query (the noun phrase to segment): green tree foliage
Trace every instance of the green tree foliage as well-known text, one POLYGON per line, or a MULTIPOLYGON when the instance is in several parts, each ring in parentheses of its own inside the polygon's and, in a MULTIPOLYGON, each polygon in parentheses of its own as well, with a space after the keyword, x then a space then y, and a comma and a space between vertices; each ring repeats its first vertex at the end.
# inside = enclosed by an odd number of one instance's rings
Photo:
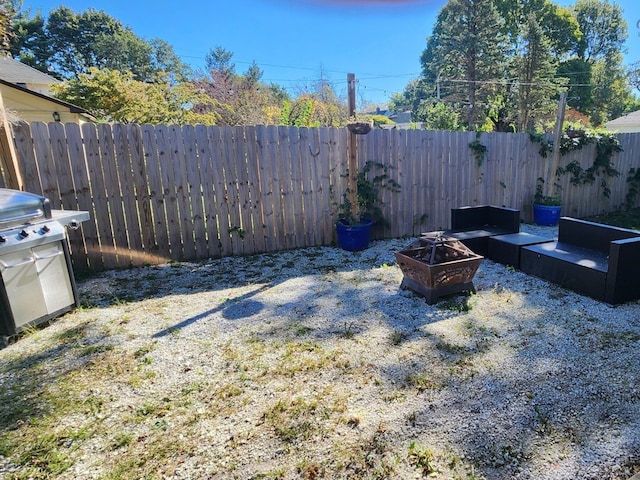
POLYGON ((217 119, 214 112, 196 112, 191 106, 195 104, 210 105, 214 103, 212 99, 185 83, 172 85, 167 82, 146 83, 135 80, 132 72, 123 73, 117 70, 93 68, 87 73, 80 73, 77 78, 68 80, 60 85, 54 86, 54 93, 58 98, 90 110, 99 120, 126 123, 162 123, 191 124, 196 123, 215 124, 217 119))
POLYGON ((449 103, 461 105, 465 123, 470 126, 476 126, 484 122, 484 111, 488 104, 488 99, 500 86, 493 82, 504 78, 507 71, 505 52, 507 48, 507 37, 503 33, 503 21, 494 5, 492 0, 450 0, 439 13, 432 36, 427 39, 427 47, 421 57, 424 79, 440 90, 440 98, 449 103))
POLYGON ((544 35, 548 40, 548 46, 556 57, 560 59, 565 58, 569 52, 575 49, 577 42, 583 37, 577 21, 570 10, 556 5, 549 0, 494 0, 497 9, 504 21, 503 31, 507 36, 510 47, 510 55, 517 55, 524 40, 522 35, 523 29, 531 15, 535 15, 538 25, 544 35))
POLYGON ((630 66, 628 74, 629 82, 631 86, 640 92, 640 61, 636 61, 630 66))
POLYGON ((622 114, 633 102, 633 98, 626 74, 621 53, 627 35, 627 26, 619 5, 599 0, 578 0, 572 8, 583 36, 576 46, 575 53, 577 60, 588 66, 591 75, 587 83, 590 87, 588 91, 580 90, 575 95, 574 88, 583 87, 579 84, 569 89, 569 105, 590 116, 593 125, 599 125, 622 114), (582 105, 574 103, 577 97, 582 105))
POLYGON ((14 18, 17 14, 14 2, 7 0, 0 0, 0 55, 5 55, 10 52, 10 48, 12 35, 12 25, 14 21, 14 18))
POLYGON ((606 59, 595 62, 592 68, 592 73, 591 82, 595 85, 593 88, 593 104, 599 107, 594 109, 590 113, 591 122, 595 125, 600 125, 612 119, 622 116, 624 113, 632 110, 635 103, 622 61, 622 55, 620 53, 612 55, 606 59))
POLYGON ((346 107, 330 102, 324 102, 316 96, 309 94, 302 94, 283 108, 283 114, 280 119, 282 124, 303 127, 338 126, 346 124, 347 118, 346 107))
POLYGON ((534 13, 530 13, 523 28, 522 34, 523 42, 523 54, 519 57, 518 74, 518 106, 517 125, 518 131, 536 131, 535 121, 545 122, 547 116, 553 118, 553 112, 556 104, 552 100, 560 91, 561 79, 554 78, 557 70, 557 65, 550 46, 550 42, 544 33, 534 13))
POLYGON ((605 0, 579 0, 568 8, 558 6, 549 0, 449 0, 440 12, 421 58, 422 74, 420 79, 410 82, 402 93, 391 98, 392 108, 407 107, 412 108, 414 120, 425 120, 427 109, 433 108, 434 99, 459 110, 464 128, 491 129, 499 131, 540 129, 552 119, 560 87, 568 89, 568 104, 576 111, 589 115, 593 124, 598 125, 636 106, 628 81, 635 76, 627 76, 620 55, 627 32, 620 7, 605 0))
POLYGON ((26 14, 21 14, 15 23, 13 31, 12 53, 15 58, 62 79, 77 78, 80 74, 88 73, 91 68, 117 70, 123 73, 130 72, 137 81, 153 82, 159 79, 165 80, 168 73, 174 81, 184 80, 189 70, 179 59, 169 44, 157 39, 148 42, 134 34, 131 29, 106 13, 92 9, 78 13, 66 7, 62 6, 50 12, 47 20, 43 19, 39 11, 33 18, 26 14))
POLYGON ((412 113, 412 120, 419 122, 424 122, 426 113, 425 108, 429 98, 438 97, 438 87, 422 78, 412 80, 409 82, 402 93, 396 93, 392 95, 389 101, 389 110, 395 113, 404 112, 410 110, 412 113))
POLYGON ((235 66, 232 62, 233 53, 217 45, 206 57, 206 63, 209 75, 193 80, 193 86, 213 101, 212 102, 196 104, 193 110, 199 113, 216 115, 218 125, 255 125, 279 123, 283 102, 288 100, 288 95, 281 89, 274 86, 265 85, 261 83, 262 71, 254 61, 243 76, 235 73, 235 66))
POLYGON ((622 50, 627 36, 627 25, 620 6, 616 4, 612 4, 607 1, 595 0, 577 0, 573 8, 575 16, 579 25, 582 35, 575 52, 578 58, 593 61, 614 55, 622 50))
POLYGON ((227 50, 220 46, 217 46, 211 50, 205 55, 205 63, 207 71, 212 72, 217 72, 228 76, 235 74, 235 64, 231 63, 233 55, 231 51, 227 50))
POLYGON ((39 12, 33 18, 23 14, 18 14, 15 19, 12 28, 12 35, 10 45, 10 52, 13 58, 33 67, 45 73, 49 73, 49 60, 52 55, 52 51, 45 34, 45 20, 39 12))
POLYGON ((593 67, 592 63, 574 56, 568 60, 563 62, 558 66, 557 75, 568 79, 568 105, 573 108, 586 114, 590 114, 595 109, 593 93, 592 74, 593 67))
POLYGON ((425 124, 425 128, 431 130, 462 130, 462 125, 460 119, 460 115, 458 111, 450 105, 440 102, 432 101, 427 104, 423 105, 424 113, 422 120, 425 124))

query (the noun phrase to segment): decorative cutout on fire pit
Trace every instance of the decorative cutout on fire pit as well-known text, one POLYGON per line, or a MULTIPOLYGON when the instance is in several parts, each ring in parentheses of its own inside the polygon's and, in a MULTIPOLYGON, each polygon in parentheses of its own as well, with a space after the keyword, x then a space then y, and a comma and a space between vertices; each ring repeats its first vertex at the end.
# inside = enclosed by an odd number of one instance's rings
POLYGON ((401 288, 409 288, 425 296, 427 303, 432 304, 441 296, 468 291, 475 292, 472 280, 484 257, 476 254, 459 241, 453 238, 442 236, 439 232, 423 236, 399 252, 395 253, 396 259, 404 275, 401 288))

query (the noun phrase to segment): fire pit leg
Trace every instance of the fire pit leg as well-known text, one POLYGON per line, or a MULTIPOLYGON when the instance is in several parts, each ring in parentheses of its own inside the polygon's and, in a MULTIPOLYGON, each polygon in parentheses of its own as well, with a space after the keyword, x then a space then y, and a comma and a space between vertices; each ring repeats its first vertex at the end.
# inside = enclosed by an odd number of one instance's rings
POLYGON ((433 288, 427 287, 411 279, 404 277, 399 288, 404 289, 410 289, 424 296, 428 305, 432 305, 438 302, 439 298, 445 296, 465 292, 465 291, 475 293, 476 291, 472 281, 433 288))

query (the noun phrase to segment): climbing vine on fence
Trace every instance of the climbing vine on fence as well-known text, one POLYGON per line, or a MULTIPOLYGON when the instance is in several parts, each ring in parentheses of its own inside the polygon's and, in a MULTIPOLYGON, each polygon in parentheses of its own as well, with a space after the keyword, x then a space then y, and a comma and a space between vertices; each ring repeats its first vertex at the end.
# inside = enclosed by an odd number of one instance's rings
MULTIPOLYGON (((605 197, 610 197, 611 191, 606 181, 606 177, 617 177, 621 173, 614 168, 612 158, 615 153, 621 152, 622 148, 615 134, 600 132, 567 129, 560 138, 560 154, 562 155, 582 149, 586 145, 595 144, 595 155, 592 165, 585 169, 576 161, 569 162, 565 167, 558 167, 557 175, 571 174, 570 183, 576 186, 595 183, 596 177, 601 177, 600 186, 605 197)), ((539 134, 530 134, 531 141, 540 143, 539 153, 544 159, 553 149, 553 141, 545 140, 544 136, 539 134)))
POLYGON ((482 166, 486 155, 487 147, 479 141, 480 136, 482 132, 476 132, 476 139, 468 144, 469 147, 472 151, 477 163, 478 167, 482 166))
POLYGON ((628 175, 627 179, 628 187, 629 185, 628 191, 625 197, 625 207, 630 210, 636 204, 636 200, 640 191, 640 169, 631 168, 628 175))

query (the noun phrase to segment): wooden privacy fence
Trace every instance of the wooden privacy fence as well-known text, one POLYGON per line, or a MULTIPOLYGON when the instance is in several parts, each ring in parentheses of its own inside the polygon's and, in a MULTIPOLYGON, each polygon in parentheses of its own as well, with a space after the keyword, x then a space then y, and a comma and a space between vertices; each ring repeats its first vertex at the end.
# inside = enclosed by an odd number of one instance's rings
MULTIPOLYGON (((55 208, 90 211, 91 219, 75 232, 69 232, 74 268, 96 270, 266 252, 308 246, 331 245, 334 241, 335 202, 345 190, 349 132, 345 129, 262 126, 248 127, 223 127, 191 126, 34 123, 14 127, 13 135, 26 190, 48 197, 55 208)), ((449 227, 449 209, 464 205, 495 204, 521 209, 523 220, 531 220, 531 206, 537 178, 543 175, 546 160, 539 155, 539 144, 532 142, 527 134, 483 133, 478 140, 488 148, 480 166, 468 144, 476 139, 474 132, 407 130, 377 130, 357 137, 359 164, 372 160, 389 166, 391 175, 402 187, 398 194, 382 190, 383 212, 388 224, 373 231, 376 238, 412 236, 449 227)), ((626 133, 619 136, 624 151, 614 156, 614 166, 622 175, 606 179, 611 192, 610 199, 603 196, 599 178, 593 185, 573 187, 566 175, 561 178, 564 215, 583 216, 614 210, 626 200, 628 170, 640 167, 640 135, 626 133)), ((562 157, 561 166, 577 159, 585 169, 593 163, 594 145, 562 157)))

